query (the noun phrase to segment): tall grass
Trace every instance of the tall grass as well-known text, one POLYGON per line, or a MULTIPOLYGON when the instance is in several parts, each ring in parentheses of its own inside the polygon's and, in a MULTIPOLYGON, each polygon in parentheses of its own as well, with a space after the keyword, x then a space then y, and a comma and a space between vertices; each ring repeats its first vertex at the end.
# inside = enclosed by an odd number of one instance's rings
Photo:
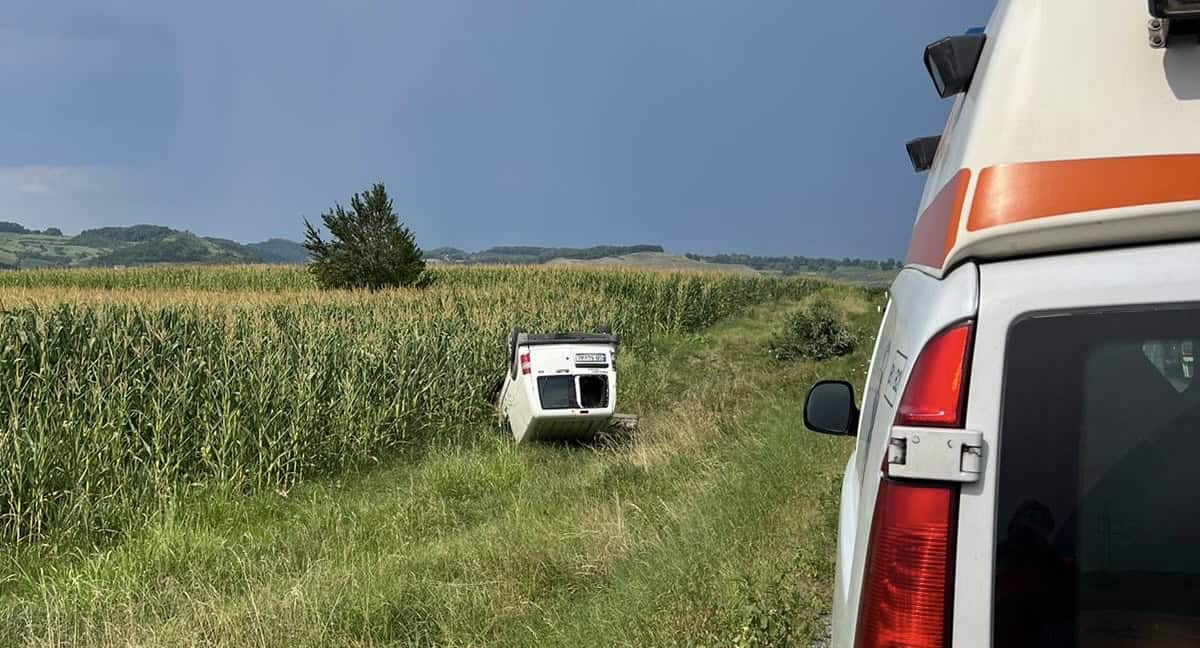
POLYGON ((433 289, 323 294, 306 288, 307 275, 295 268, 170 268, 0 273, 0 277, 0 412, 0 538, 20 543, 53 537, 90 541, 121 532, 156 503, 185 487, 219 484, 239 488, 285 487, 306 476, 335 471, 473 424, 486 428, 485 388, 504 366, 503 340, 508 327, 519 324, 530 330, 580 329, 608 323, 634 348, 650 345, 656 335, 698 330, 755 302, 805 295, 821 284, 727 275, 524 268, 440 270, 433 289))

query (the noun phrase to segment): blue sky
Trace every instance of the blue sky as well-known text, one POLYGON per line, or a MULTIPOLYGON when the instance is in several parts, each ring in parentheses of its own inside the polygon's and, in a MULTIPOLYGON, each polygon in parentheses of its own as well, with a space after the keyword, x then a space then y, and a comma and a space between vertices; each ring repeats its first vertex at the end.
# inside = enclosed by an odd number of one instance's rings
POLYGON ((937 100, 919 59, 926 42, 987 22, 992 0, 817 1, 605 0, 370 2, 366 1, 165 3, 94 1, 6 3, 0 27, 0 219, 68 232, 105 225, 156 223, 244 241, 302 236, 301 217, 312 217, 376 181, 385 182, 402 217, 425 248, 448 245, 474 250, 497 244, 570 245, 658 243, 677 251, 882 258, 903 255, 924 177, 911 172, 902 144, 909 138, 940 132, 950 103, 937 100))

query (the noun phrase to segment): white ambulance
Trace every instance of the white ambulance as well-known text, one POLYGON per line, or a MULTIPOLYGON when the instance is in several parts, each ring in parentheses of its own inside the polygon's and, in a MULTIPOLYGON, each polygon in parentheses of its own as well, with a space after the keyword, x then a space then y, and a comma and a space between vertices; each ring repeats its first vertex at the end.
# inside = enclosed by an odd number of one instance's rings
POLYGON ((1194 354, 1200 335, 1200 0, 1143 0, 1000 0, 986 30, 941 40, 926 49, 926 64, 942 97, 956 97, 944 133, 908 145, 915 166, 930 171, 904 268, 893 284, 858 410, 850 384, 826 381, 813 386, 805 405, 805 424, 816 431, 857 437, 842 483, 832 645, 843 647, 1023 647, 1200 646, 1200 382, 1195 378, 1194 354))

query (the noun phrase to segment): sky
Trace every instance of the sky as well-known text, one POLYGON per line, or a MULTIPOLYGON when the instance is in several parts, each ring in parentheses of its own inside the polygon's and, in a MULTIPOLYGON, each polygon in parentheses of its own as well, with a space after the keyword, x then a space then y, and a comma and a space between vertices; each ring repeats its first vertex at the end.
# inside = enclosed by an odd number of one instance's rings
POLYGON ((475 250, 495 245, 575 246, 650 243, 678 252, 883 258, 903 256, 925 177, 912 172, 903 145, 909 138, 940 133, 951 102, 938 99, 920 60, 926 43, 987 23, 993 0, 830 1, 802 0, 476 0, 163 3, 102 0, 51 3, 8 0, 0 17, 0 217, 35 228, 58 227, 69 234, 92 227, 152 223, 247 242, 274 237, 302 239, 303 223, 376 182, 384 182, 399 214, 425 249, 446 245, 475 250))

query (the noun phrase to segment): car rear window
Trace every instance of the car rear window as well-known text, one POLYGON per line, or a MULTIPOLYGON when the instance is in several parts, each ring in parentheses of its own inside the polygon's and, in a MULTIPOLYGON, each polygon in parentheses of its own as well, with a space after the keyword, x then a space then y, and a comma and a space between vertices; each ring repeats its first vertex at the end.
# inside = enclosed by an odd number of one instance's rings
POLYGON ((576 400, 575 381, 573 376, 563 375, 561 376, 546 376, 538 377, 537 382, 539 397, 542 409, 548 410, 553 409, 572 409, 578 407, 576 400))
POLYGON ((1006 356, 999 455, 993 638, 994 646, 1200 646, 1200 400, 1193 351, 1200 342, 1200 307, 1187 307, 1038 315, 1021 320, 1010 332, 1006 356))
POLYGON ((608 406, 608 380, 606 375, 582 375, 578 377, 580 406, 584 408, 603 408, 608 406))

